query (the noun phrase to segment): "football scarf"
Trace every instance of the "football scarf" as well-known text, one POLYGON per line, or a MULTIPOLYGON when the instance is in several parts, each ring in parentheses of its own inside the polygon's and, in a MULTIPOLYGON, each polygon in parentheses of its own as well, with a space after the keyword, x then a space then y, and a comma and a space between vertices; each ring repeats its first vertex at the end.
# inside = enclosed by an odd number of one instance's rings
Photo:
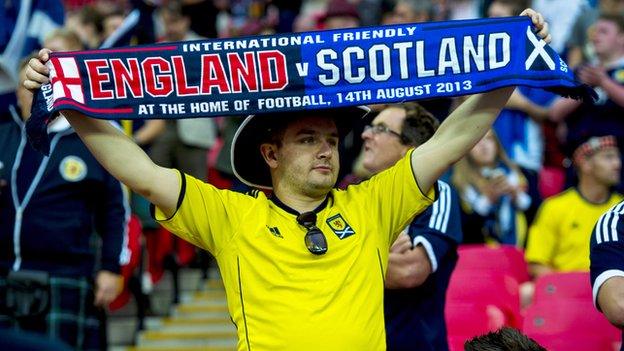
POLYGON ((57 112, 63 110, 76 110, 91 117, 105 119, 173 119, 281 112, 292 110, 334 108, 475 94, 506 86, 519 85, 542 88, 573 98, 592 98, 594 91, 575 81, 572 72, 556 52, 534 34, 531 22, 527 16, 489 19, 422 23, 226 39, 194 41, 89 51, 52 53, 47 65, 50 70, 50 83, 43 85, 34 98, 32 112, 27 128, 31 142, 37 149, 48 152, 46 125, 57 112))

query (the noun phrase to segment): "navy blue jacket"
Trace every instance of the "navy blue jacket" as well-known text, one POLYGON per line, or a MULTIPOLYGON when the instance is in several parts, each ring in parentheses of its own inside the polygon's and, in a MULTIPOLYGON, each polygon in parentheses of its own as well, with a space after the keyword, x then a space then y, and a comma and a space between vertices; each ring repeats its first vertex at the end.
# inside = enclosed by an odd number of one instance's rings
POLYGON ((452 272, 457 262, 457 245, 462 241, 461 215, 458 196, 455 190, 445 182, 438 181, 439 195, 438 200, 425 211, 416 217, 410 225, 408 233, 415 245, 423 245, 431 261, 434 272, 418 287, 407 289, 386 289, 384 299, 387 346, 388 351, 404 350, 423 351, 441 351, 448 350, 446 327, 444 313, 446 292, 452 272))
MULTIPOLYGON (((590 275, 594 304, 599 309, 597 298, 600 287, 609 279, 613 277, 624 277, 624 201, 621 201, 600 217, 595 226, 592 233, 590 243, 590 275)), ((624 351, 624 342, 620 349, 620 351, 624 351)), ((622 340, 624 341, 624 330, 622 340)))
POLYGON ((13 120, 0 122, 0 179, 6 180, 6 186, 0 188, 0 274, 4 275, 10 270, 28 269, 43 270, 57 276, 92 276, 95 270, 103 269, 116 273, 120 272, 120 257, 128 253, 121 249, 126 242, 126 227, 128 212, 121 184, 100 166, 73 130, 69 127, 51 135, 52 145, 50 157, 44 157, 31 148, 26 139, 22 121, 13 108, 13 120), (97 253, 97 244, 95 232, 101 236, 101 251, 97 253), (96 265, 95 257, 101 257, 96 265))

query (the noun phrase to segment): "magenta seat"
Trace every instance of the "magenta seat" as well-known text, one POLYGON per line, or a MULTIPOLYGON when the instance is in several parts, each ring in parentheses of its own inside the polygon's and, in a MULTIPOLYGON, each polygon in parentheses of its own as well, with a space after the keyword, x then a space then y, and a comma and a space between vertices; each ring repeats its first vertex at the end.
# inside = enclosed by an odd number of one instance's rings
POLYGON ((504 313, 504 320, 503 325, 514 327, 519 329, 522 328, 522 317, 520 313, 520 300, 518 283, 515 279, 507 275, 495 272, 485 272, 461 270, 454 272, 451 278, 447 292, 447 303, 459 302, 486 305, 492 305, 497 307, 504 313))
POLYGON ((476 270, 481 272, 488 271, 507 274, 515 278, 518 283, 523 283, 530 280, 527 264, 524 258, 524 252, 512 245, 501 245, 494 247, 486 245, 466 244, 468 245, 460 245, 458 249, 459 259, 457 264, 456 271, 465 270, 476 270))
POLYGON ((465 302, 451 301, 446 303, 445 313, 446 325, 450 351, 462 351, 465 342, 475 336, 481 335, 498 329, 504 325, 505 317, 503 312, 495 306, 477 303, 465 302))
POLYGON ((548 301, 552 299, 563 299, 574 298, 592 300, 592 292, 590 284, 589 272, 570 272, 568 273, 559 273, 549 274, 539 277, 536 281, 534 301, 539 304, 542 301, 548 301))
POLYGON ((591 298, 574 298, 560 299, 554 298, 537 301, 527 308, 523 331, 530 337, 541 343, 544 347, 552 351, 589 350, 602 351, 600 350, 611 351, 616 343, 620 341, 621 333, 618 329, 611 325, 603 315, 594 308, 591 298), (593 343, 593 348, 582 348, 593 343))

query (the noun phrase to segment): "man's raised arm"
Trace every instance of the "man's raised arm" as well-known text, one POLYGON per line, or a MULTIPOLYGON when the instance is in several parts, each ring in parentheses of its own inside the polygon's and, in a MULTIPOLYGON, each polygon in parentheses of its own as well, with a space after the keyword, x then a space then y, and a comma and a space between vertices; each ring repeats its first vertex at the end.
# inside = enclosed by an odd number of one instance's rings
MULTIPOLYGON (((116 178, 135 192, 145 197, 152 203, 161 209, 165 214, 170 215, 174 213, 178 200, 180 183, 177 171, 155 165, 145 152, 129 138, 107 121, 94 119, 75 111, 65 110, 63 114, 86 145, 99 162, 116 178)), ((32 59, 29 63, 24 84, 27 89, 33 90, 37 89, 43 84, 48 82, 48 76, 49 72, 45 64, 49 59, 50 50, 42 48, 37 59, 32 59)))
MULTIPOLYGON (((471 96, 465 101, 444 121, 431 139, 416 149, 412 154, 412 169, 419 186, 423 192, 427 193, 436 180, 454 163, 463 157, 488 131, 513 92, 515 87, 506 87, 489 92, 471 96)), ((529 16, 538 31, 537 35, 549 43, 550 39, 548 25, 540 14, 531 9, 523 10, 522 15, 529 16)))

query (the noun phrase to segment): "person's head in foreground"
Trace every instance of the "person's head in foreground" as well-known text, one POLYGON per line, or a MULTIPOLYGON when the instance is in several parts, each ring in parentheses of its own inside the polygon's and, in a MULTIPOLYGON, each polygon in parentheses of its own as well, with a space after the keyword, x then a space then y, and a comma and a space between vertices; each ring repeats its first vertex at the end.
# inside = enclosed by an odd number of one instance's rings
POLYGON ((545 351, 547 350, 531 339, 517 330, 509 327, 504 327, 495 332, 491 332, 487 334, 476 337, 466 342, 464 346, 464 351, 545 351))
POLYGON ((336 184, 339 168, 339 157, 338 146, 341 137, 348 133, 354 120, 363 117, 369 110, 356 107, 350 108, 250 116, 243 123, 235 135, 232 150, 232 163, 235 174, 248 185, 261 188, 273 189, 277 196, 284 193, 316 198, 324 197, 336 184))

